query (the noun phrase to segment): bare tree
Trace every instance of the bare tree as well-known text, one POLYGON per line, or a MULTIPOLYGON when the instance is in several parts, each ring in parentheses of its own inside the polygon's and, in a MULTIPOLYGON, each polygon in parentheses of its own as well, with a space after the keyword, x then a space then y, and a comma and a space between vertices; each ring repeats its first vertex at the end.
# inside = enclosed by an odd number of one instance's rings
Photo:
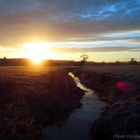
POLYGON ((88 59, 90 57, 86 54, 83 54, 79 57, 82 59, 81 61, 82 64, 83 66, 88 59))
POLYGON ((4 56, 3 60, 6 60, 6 57, 4 56))
POLYGON ((137 62, 135 58, 131 58, 130 61, 131 64, 136 64, 137 62))

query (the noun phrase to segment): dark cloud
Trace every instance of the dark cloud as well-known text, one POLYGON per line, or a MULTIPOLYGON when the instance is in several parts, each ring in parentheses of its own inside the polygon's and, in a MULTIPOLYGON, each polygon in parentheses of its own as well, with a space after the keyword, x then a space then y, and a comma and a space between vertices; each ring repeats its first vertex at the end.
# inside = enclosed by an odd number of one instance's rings
MULTIPOLYGON (((0 35, 0 40, 1 44, 12 44, 15 42, 21 42, 27 40, 33 36, 38 36, 43 39, 48 39, 56 41, 60 40, 61 41, 65 41, 75 39, 75 41, 83 40, 88 41, 87 37, 93 40, 109 40, 122 39, 120 38, 113 38, 102 37, 103 34, 107 34, 112 33, 133 31, 140 30, 140 0, 131 0, 127 1, 121 0, 65 0, 15 0, 14 1, 10 0, 0 0, 0 26, 1 30, 0 35)), ((123 39, 134 40, 133 36, 129 37, 121 38, 123 39)))
POLYGON ((107 52, 121 52, 119 53, 125 52, 129 52, 127 53, 134 52, 140 52, 140 47, 97 47, 93 48, 54 48, 49 50, 52 50, 53 53, 54 50, 62 53, 92 53, 107 52))
MULTIPOLYGON (((59 52, 61 54, 73 54, 78 53, 76 54, 88 53, 86 54, 91 53, 104 53, 108 52, 112 53, 116 52, 121 53, 125 52, 129 53, 134 52, 140 52, 140 47, 125 47, 116 46, 112 47, 102 47, 86 48, 74 48, 76 47, 70 48, 56 47, 50 48, 52 47, 48 48, 49 52, 59 52)), ((7 48, 0 46, 0 51, 7 52, 14 52, 18 49, 18 51, 23 51, 21 50, 20 49, 20 48, 15 48, 9 47, 7 48)))

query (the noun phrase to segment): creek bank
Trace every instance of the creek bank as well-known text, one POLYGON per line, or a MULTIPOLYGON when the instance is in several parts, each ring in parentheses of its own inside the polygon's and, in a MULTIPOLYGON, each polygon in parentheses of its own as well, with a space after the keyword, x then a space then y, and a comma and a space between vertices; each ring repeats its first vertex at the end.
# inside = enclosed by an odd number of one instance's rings
POLYGON ((60 70, 60 71, 51 72, 49 76, 45 77, 50 79, 47 81, 45 81, 45 85, 43 85, 43 89, 45 90, 41 90, 40 93, 36 94, 31 94, 28 96, 27 94, 27 99, 29 104, 31 105, 31 109, 32 109, 35 117, 45 126, 46 124, 54 122, 58 120, 64 116, 68 113, 75 108, 79 107, 81 105, 79 101, 80 101, 81 97, 84 95, 80 89, 76 87, 75 83, 73 81, 64 70, 60 70))
POLYGON ((50 124, 54 123, 58 120, 63 120, 72 110, 77 108, 81 105, 80 100, 84 94, 75 84, 72 79, 68 75, 67 71, 63 70, 58 70, 52 71, 46 73, 42 73, 34 75, 24 75, 23 73, 19 74, 14 73, 14 76, 11 75, 7 77, 3 75, 4 78, 0 78, 0 82, 2 86, 0 86, 0 100, 2 100, 2 103, 0 107, 0 128, 1 132, 0 135, 0 139, 5 140, 3 139, 9 140, 7 139, 21 140, 19 139, 26 140, 28 139, 33 140, 37 140, 41 139, 42 129, 50 124))
POLYGON ((121 75, 116 75, 109 73, 99 73, 90 71, 74 70, 73 72, 79 77, 84 84, 90 88, 94 89, 97 93, 101 100, 105 100, 108 104, 103 113, 101 118, 100 118, 92 125, 91 129, 91 133, 94 140, 106 139, 110 140, 114 138, 117 134, 126 136, 128 134, 133 136, 140 135, 140 94, 139 90, 140 88, 139 81, 135 80, 131 81, 129 77, 121 75), (133 90, 129 90, 131 91, 128 93, 124 93, 120 90, 118 89, 117 84, 117 83, 121 81, 128 81, 134 84, 137 87, 133 90))
POLYGON ((72 111, 68 117, 62 122, 58 121, 57 122, 46 127, 43 132, 43 139, 46 140, 59 140, 57 139, 66 140, 91 140, 91 137, 89 132, 91 124, 92 124, 93 120, 95 121, 96 120, 99 118, 103 108, 106 106, 105 102, 101 101, 98 97, 94 92, 94 91, 90 89, 81 83, 80 79, 74 75, 72 75, 74 74, 70 72, 68 73, 74 81, 77 86, 78 87, 83 90, 84 94, 85 93, 81 100, 80 101, 82 105, 81 107, 76 109, 72 111))

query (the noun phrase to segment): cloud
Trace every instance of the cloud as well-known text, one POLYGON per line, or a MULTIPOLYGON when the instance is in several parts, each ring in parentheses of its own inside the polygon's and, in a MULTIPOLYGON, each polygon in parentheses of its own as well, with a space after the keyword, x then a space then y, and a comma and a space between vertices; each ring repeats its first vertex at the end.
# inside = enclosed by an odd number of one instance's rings
POLYGON ((52 48, 49 50, 53 52, 68 53, 97 53, 104 52, 102 53, 109 52, 122 52, 120 53, 125 52, 129 52, 127 53, 134 52, 140 52, 140 47, 96 47, 94 48, 52 48))
MULTIPOLYGON (((97 40, 95 39, 102 40, 112 40, 116 38, 98 37, 105 34, 134 31, 140 30, 140 7, 139 9, 140 4, 140 0, 131 0, 127 1, 121 0, 109 0, 105 1, 101 0, 57 0, 35 0, 31 1, 27 0, 13 0, 15 1, 7 0, 0 0, 0 26, 1 30, 0 35, 0 40, 1 44, 13 44, 16 42, 22 42, 25 40, 27 40, 33 36, 38 36, 42 39, 45 39, 55 41, 68 41, 75 37, 75 41, 79 41, 78 38, 83 38, 83 40, 88 41, 87 37, 91 37, 92 35, 92 40, 97 40)), ((127 39, 134 39, 132 36, 127 39)))

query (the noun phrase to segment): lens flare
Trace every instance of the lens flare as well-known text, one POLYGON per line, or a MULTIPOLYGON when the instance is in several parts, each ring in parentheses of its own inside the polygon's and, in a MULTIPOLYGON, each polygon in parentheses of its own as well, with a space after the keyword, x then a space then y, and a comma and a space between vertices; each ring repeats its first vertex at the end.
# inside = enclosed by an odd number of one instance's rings
POLYGON ((132 92, 136 91, 136 87, 133 83, 125 81, 119 81, 119 83, 118 81, 116 85, 117 87, 122 93, 127 93, 125 94, 130 93, 134 93, 132 92))

